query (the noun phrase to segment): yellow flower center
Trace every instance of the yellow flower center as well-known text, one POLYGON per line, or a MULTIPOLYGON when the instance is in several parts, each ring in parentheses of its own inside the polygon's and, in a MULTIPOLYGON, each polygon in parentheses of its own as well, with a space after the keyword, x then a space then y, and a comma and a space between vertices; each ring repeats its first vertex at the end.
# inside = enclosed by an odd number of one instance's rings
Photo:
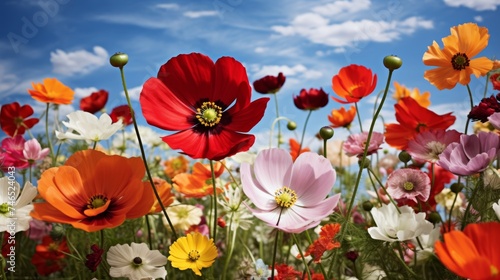
POLYGON ((108 199, 104 195, 100 194, 92 197, 89 201, 87 205, 87 208, 91 209, 95 209, 101 207, 105 205, 108 199))
POLYGON ((410 191, 414 189, 414 184, 411 182, 406 182, 403 184, 403 188, 408 191, 410 191))
POLYGON ((469 63, 470 61, 465 53, 457 53, 452 57, 451 61, 453 69, 458 70, 462 70, 469 66, 469 63))
POLYGON ((297 200, 297 196, 295 191, 285 186, 275 191, 275 199, 277 203, 280 207, 287 208, 288 208, 294 205, 294 204, 297 200))
POLYGON ((200 108, 197 108, 197 112, 196 117, 199 122, 203 125, 207 127, 211 127, 214 126, 220 122, 222 115, 222 108, 214 103, 215 102, 204 102, 200 108))
POLYGON ((4 203, 0 205, 0 214, 7 214, 9 212, 10 208, 11 207, 7 204, 9 203, 4 203))
POLYGON ((500 273, 499 272, 498 268, 494 267, 496 266, 490 265, 491 274, 492 276, 496 276, 500 273))
POLYGON ((188 254, 189 259, 194 262, 195 261, 199 259, 200 257, 200 255, 198 251, 196 250, 191 250, 188 254))

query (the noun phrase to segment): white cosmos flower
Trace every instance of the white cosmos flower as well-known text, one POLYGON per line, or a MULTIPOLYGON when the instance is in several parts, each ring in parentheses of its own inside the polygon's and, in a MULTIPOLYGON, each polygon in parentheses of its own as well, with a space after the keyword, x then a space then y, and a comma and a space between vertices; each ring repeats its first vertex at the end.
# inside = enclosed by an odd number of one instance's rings
POLYGON ((2 177, 0 180, 0 232, 19 232, 29 229, 29 223, 32 219, 30 213, 33 209, 32 200, 37 196, 37 188, 33 186, 30 182, 27 182, 21 192, 20 185, 14 180, 12 180, 8 177, 2 177))
POLYGON ((107 261, 111 267, 109 272, 111 277, 126 277, 132 280, 165 278, 167 274, 165 267, 168 259, 157 250, 150 250, 145 243, 131 243, 131 245, 125 244, 119 244, 111 247, 107 253, 107 261))
POLYGON ((418 237, 423 234, 430 234, 434 227, 429 221, 425 220, 425 213, 418 213, 416 214, 412 208, 406 205, 399 208, 400 213, 394 204, 390 203, 379 208, 374 208, 370 211, 377 226, 368 228, 368 232, 373 239, 387 241, 391 242, 396 241, 406 241, 418 237))
POLYGON ((412 240, 413 245, 414 245, 417 252, 416 256, 417 260, 417 263, 419 263, 426 260, 430 257, 434 255, 434 246, 435 242, 439 240, 440 234, 440 227, 436 227, 429 233, 431 234, 422 234, 418 239, 418 241, 416 238, 412 240))
MULTIPOLYGON (((197 225, 201 222, 201 218, 203 214, 202 209, 193 205, 185 204, 180 204, 180 202, 176 200, 171 205, 166 208, 167 213, 171 222, 175 229, 184 231, 188 230, 191 225, 197 225)), ((168 225, 167 221, 165 216, 163 216, 163 221, 165 225, 168 225)))
POLYGON ((120 120, 113 124, 109 114, 104 113, 98 118, 93 114, 78 110, 67 115, 69 122, 63 121, 63 124, 69 129, 66 132, 56 131, 56 137, 61 140, 66 139, 84 140, 95 141, 105 140, 109 138, 123 127, 122 121, 120 120))
POLYGON ((500 201, 499 199, 498 203, 493 203, 493 205, 492 206, 495 213, 498 219, 500 220, 500 201))

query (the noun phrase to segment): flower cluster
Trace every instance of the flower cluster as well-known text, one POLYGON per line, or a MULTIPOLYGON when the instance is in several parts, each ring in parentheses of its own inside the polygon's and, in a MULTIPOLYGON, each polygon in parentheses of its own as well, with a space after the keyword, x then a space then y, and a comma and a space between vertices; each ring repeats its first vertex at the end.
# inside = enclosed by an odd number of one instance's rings
MULTIPOLYGON (((123 105, 107 109, 108 91, 102 89, 80 99, 78 110, 49 122, 49 112, 74 101, 74 91, 56 78, 47 78, 27 91, 36 102, 46 103, 45 119, 35 117, 32 106, 15 102, 1 106, 0 126, 5 135, 0 144, 0 227, 3 233, 1 278, 35 278, 60 279, 72 274, 75 279, 110 278, 147 279, 287 279, 500 279, 500 242, 496 237, 500 232, 500 93, 495 92, 476 103, 472 96, 465 129, 451 129, 456 119, 455 112, 436 112, 431 105, 431 93, 407 88, 402 83, 391 81, 393 73, 403 66, 400 57, 391 55, 384 58, 383 64, 388 70, 386 85, 376 100, 369 127, 364 129, 360 120, 366 112, 358 108, 376 89, 383 73, 374 73, 368 66, 353 64, 343 67, 331 78, 331 89, 305 88, 290 96, 296 108, 307 114, 300 136, 283 141, 280 122, 287 119, 287 129, 295 130, 298 123, 279 114, 278 98, 274 99, 277 114, 270 131, 270 146, 265 148, 256 147, 252 130, 264 117, 271 96, 282 95, 286 78, 284 73, 255 80, 252 88, 244 65, 233 57, 221 57, 215 61, 199 52, 174 56, 160 67, 158 75, 145 81, 139 100, 139 106, 148 126, 139 125, 126 90, 123 105), (306 140, 306 129, 310 115, 331 104, 335 102, 316 136, 306 140), (394 120, 387 123, 379 116, 390 95, 392 83, 394 120), (253 90, 267 96, 254 99, 253 90), (334 131, 348 132, 347 137, 339 137, 334 131), (473 133, 468 132, 470 122, 475 122, 473 133), (278 136, 273 134, 277 122, 278 136)), ((498 63, 486 57, 474 58, 488 45, 489 30, 472 23, 466 23, 451 28, 450 35, 442 39, 443 47, 434 41, 423 55, 423 64, 434 67, 421 75, 439 90, 469 85, 473 73, 477 78, 486 76, 494 91, 500 90, 498 63)), ((111 65, 123 69, 129 56, 118 53, 110 58, 111 65)))

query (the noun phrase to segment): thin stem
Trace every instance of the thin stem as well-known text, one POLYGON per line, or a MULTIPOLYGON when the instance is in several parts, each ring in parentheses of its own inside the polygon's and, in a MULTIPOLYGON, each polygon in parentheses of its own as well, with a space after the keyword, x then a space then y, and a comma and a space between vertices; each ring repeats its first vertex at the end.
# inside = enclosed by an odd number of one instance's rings
POLYGON ((217 222, 217 191, 215 178, 215 174, 213 160, 210 160, 211 177, 213 188, 213 226, 212 237, 215 241, 216 240, 217 222))
POLYGON ((274 245, 273 252, 272 260, 271 275, 270 279, 273 280, 274 280, 275 263, 278 244, 278 237, 279 231, 280 230, 276 229, 276 233, 274 245))
MULTIPOLYGON (((299 242, 295 234, 292 233, 292 237, 295 243, 296 244, 301 257, 301 259, 305 267, 306 273, 307 271, 308 279, 311 280, 312 278, 311 273, 309 269, 309 267, 305 259, 305 257, 302 251, 302 250, 299 245, 299 242)), ((324 276, 326 280, 326 275, 324 275, 324 276)))
POLYGON ((491 72, 488 72, 486 75, 486 84, 484 89, 483 98, 486 98, 488 87, 491 74, 491 72))
POLYGON ((464 229, 467 224, 467 219, 470 211, 470 207, 471 207, 474 200, 477 194, 479 189, 483 186, 484 180, 484 173, 482 172, 481 171, 478 183, 478 185, 476 185, 470 198, 464 213, 464 215, 462 219, 462 230, 464 229))
MULTIPOLYGON (((326 159, 327 157, 327 139, 324 139, 323 142, 323 155, 326 159)), ((340 158, 342 158, 341 156, 340 158)))
POLYGON ((312 110, 309 110, 308 114, 305 121, 302 134, 300 144, 299 142, 299 146, 298 155, 300 155, 304 139, 307 125, 310 117, 312 113, 312 110))
POLYGON ((356 113, 358 120, 360 128, 360 131, 363 132, 362 123, 359 110, 358 107, 357 102, 354 103, 356 108, 356 113))
POLYGON ((100 233, 100 248, 103 249, 104 247, 104 239, 105 241, 104 233, 104 229, 103 229, 99 231, 100 233))
MULTIPOLYGON (((384 104, 389 89, 391 77, 392 77, 393 70, 389 70, 389 74, 387 80, 385 89, 380 103, 375 113, 371 123, 367 138, 366 143, 363 154, 361 158, 361 162, 364 162, 367 156, 368 150, 369 145, 374 127, 379 114, 384 104)), ((341 227, 341 230, 339 238, 339 242, 342 243, 345 234, 346 226, 350 218, 352 210, 363 172, 363 168, 359 168, 355 183, 353 192, 349 204, 346 215, 346 218, 341 227)), ((329 268, 329 276, 328 278, 329 280, 333 269, 333 266, 336 261, 336 257, 331 260, 329 268)))
MULTIPOLYGON (((280 118, 279 114, 279 110, 277 94, 273 94, 275 102, 276 116, 277 120, 278 119, 280 118)), ((281 142, 281 136, 282 138, 281 131, 281 126, 279 122, 278 123, 278 142, 277 146, 279 149, 281 142)))
POLYGON ((167 213, 164 205, 154 183, 152 176, 147 163, 147 160, 142 142, 137 123, 134 110, 133 110, 128 91, 127 89, 123 67, 119 67, 120 70, 123 88, 130 111, 132 118, 134 127, 137 137, 141 154, 145 167, 148 178, 149 181, 154 193, 157 200, 162 209, 163 214, 164 214, 169 225, 171 230, 175 241, 177 238, 177 234, 173 225, 167 213))
MULTIPOLYGON (((270 136, 269 143, 269 148, 273 147, 272 146, 272 144, 274 129, 275 125, 278 124, 279 126, 279 121, 282 120, 286 120, 291 121, 291 120, 285 117, 277 117, 273 122, 271 126, 270 136)), ((279 148, 279 145, 278 146, 279 148)))
POLYGON ((47 103, 45 117, 45 125, 46 135, 50 152, 50 156, 52 161, 52 166, 55 166, 55 159, 54 150, 50 137, 48 126, 49 125, 48 118, 50 106, 50 103, 47 103))
POLYGON ((151 227, 149 219, 149 215, 145 215, 144 217, 145 219, 147 230, 148 242, 150 250, 152 250, 153 249, 152 244, 151 227))
MULTIPOLYGON (((466 85, 468 91, 470 102, 471 110, 472 110, 474 106, 472 93, 470 87, 468 83, 467 86, 466 85)), ((468 127, 469 125, 470 119, 468 116, 466 123, 464 131, 464 134, 467 134, 468 127)))
POLYGON ((451 231, 451 228, 452 222, 451 222, 453 210, 454 207, 456 202, 459 195, 459 193, 456 193, 452 204, 449 212, 448 226, 448 230, 446 230, 446 232, 451 231))

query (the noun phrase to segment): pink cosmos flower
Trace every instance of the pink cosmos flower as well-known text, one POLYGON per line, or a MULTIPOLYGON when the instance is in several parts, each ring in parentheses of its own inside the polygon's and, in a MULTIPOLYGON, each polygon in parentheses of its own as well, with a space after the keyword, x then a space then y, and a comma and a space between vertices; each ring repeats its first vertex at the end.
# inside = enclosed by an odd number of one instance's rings
MULTIPOLYGON (((343 145, 344 152, 349 156, 355 156, 362 157, 365 147, 368 136, 368 132, 364 132, 356 134, 351 134, 343 145)), ((370 155, 374 153, 379 149, 380 149, 380 145, 384 142, 384 134, 376 132, 372 132, 372 136, 371 137, 367 155, 370 155)))
POLYGON ((496 129, 500 129, 500 112, 496 112, 489 116, 488 119, 489 123, 496 129))
POLYGON ((387 193, 395 200, 399 202, 404 202, 408 200, 411 200, 415 202, 419 201, 424 202, 429 198, 431 187, 429 176, 425 173, 417 169, 404 168, 396 170, 388 177, 387 182, 387 193))
POLYGON ((498 134, 490 132, 479 132, 478 134, 468 135, 460 135, 460 142, 451 143, 446 148, 439 156, 438 165, 456 175, 466 176, 469 175, 484 171, 488 166, 497 156, 500 145, 500 139, 498 134))
POLYGON ((244 192, 257 209, 248 208, 254 215, 271 226, 289 233, 298 233, 318 225, 322 219, 331 214, 339 201, 340 193, 325 199, 335 183, 336 173, 329 161, 323 157, 311 152, 306 152, 299 155, 294 163, 289 153, 282 149, 274 148, 261 151, 256 158, 253 168, 247 163, 241 163, 241 178, 244 192))
POLYGON ((42 149, 40 144, 37 139, 32 139, 25 142, 23 152, 24 160, 27 161, 30 166, 34 165, 35 161, 43 159, 49 154, 50 150, 47 148, 42 149))
POLYGON ((51 232, 52 228, 52 224, 39 220, 35 219, 32 219, 29 223, 30 226, 28 231, 26 231, 26 235, 32 240, 34 240, 41 241, 43 237, 47 235, 51 232))
POLYGON ((1 143, 1 150, 0 154, 2 159, 1 166, 4 171, 10 166, 16 167, 18 169, 23 169, 29 167, 28 162, 24 160, 23 149, 24 151, 24 145, 26 141, 22 135, 16 135, 15 137, 3 139, 1 143))
POLYGON ((449 144, 455 142, 459 142, 461 133, 455 130, 447 130, 449 131, 434 129, 421 132, 415 136, 416 137, 408 142, 408 147, 406 151, 411 155, 413 160, 417 162, 428 162, 435 163, 439 160, 439 156, 445 149, 449 144))

